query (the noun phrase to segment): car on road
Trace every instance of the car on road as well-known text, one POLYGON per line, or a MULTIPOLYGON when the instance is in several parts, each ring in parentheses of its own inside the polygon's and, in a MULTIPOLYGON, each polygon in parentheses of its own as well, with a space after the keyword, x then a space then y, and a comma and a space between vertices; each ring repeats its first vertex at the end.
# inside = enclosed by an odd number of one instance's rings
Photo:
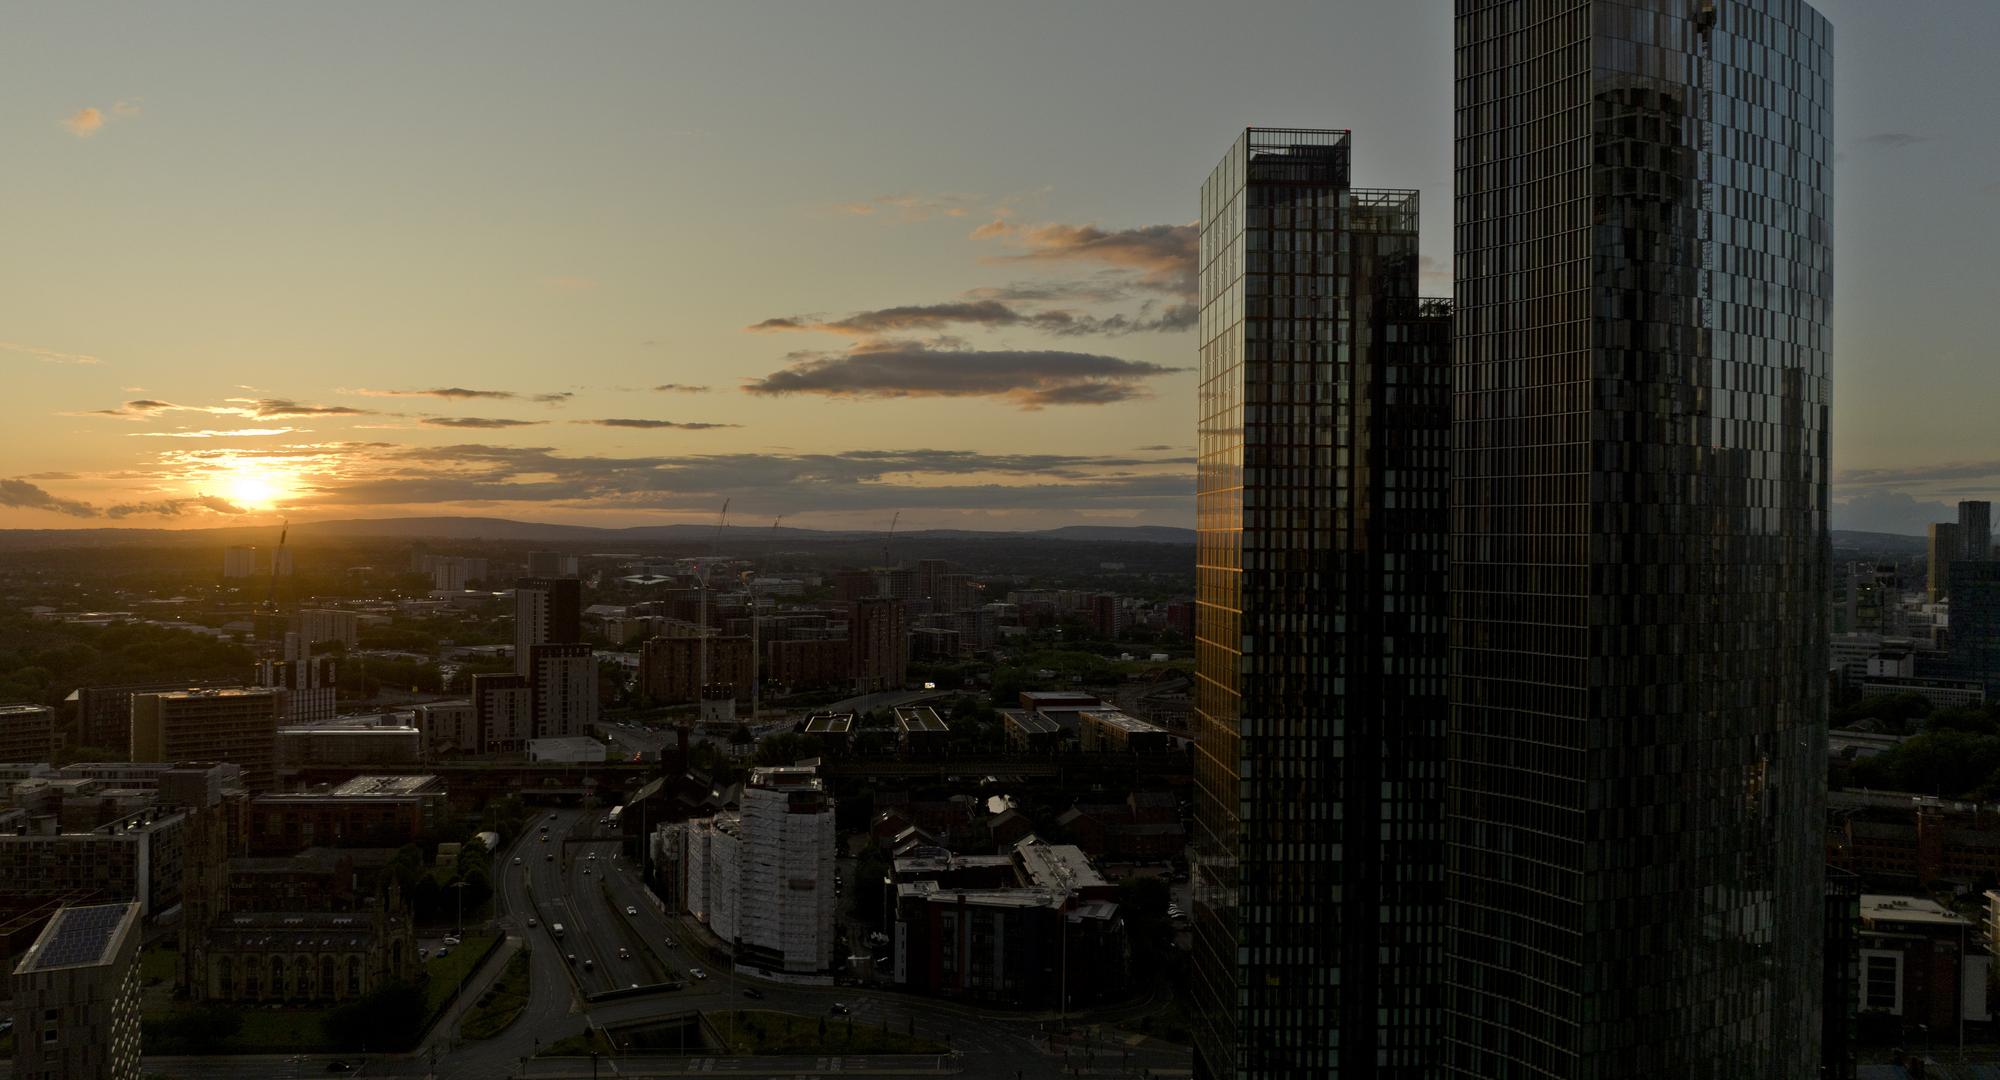
POLYGON ((829 1013, 836 1015, 846 1015, 850 1013, 849 1007, 843 1003, 839 1002, 833 1002, 829 1008, 829 1013))
POLYGON ((545 861, 553 861, 554 855, 553 853, 546 853, 545 856, 545 861))
POLYGON ((592 861, 594 862, 597 858, 597 853, 592 852, 587 855, 587 861, 592 861))
POLYGON ((529 916, 526 921, 526 926, 531 929, 538 927, 538 922, 535 917, 529 916))
POLYGON ((689 969, 690 976, 698 980, 704 980, 708 977, 705 971, 697 966, 689 969))
POLYGON ((558 820, 559 815, 556 813, 552 813, 548 816, 548 820, 552 822, 558 820))
POLYGON ((515 856, 513 859, 513 864, 519 866, 517 865, 522 865, 523 859, 519 856, 515 856))
POLYGON ((566 955, 566 961, 573 965, 577 963, 578 959, 575 953, 570 953, 566 955))
POLYGON ((625 914, 628 916, 636 916, 638 913, 636 906, 628 905, 625 910, 625 914))
POLYGON ((665 946, 670 949, 676 947, 675 940, 669 937, 664 939, 665 946))
POLYGON ((590 958, 585 958, 583 961, 583 966, 586 971, 594 970, 594 961, 590 958))
POLYGON ((622 960, 631 959, 631 954, 628 948, 620 947, 618 950, 618 958, 622 960))
POLYGON ((753 987, 749 987, 742 991, 743 997, 754 1000, 762 1000, 766 997, 762 991, 753 987))
POLYGON ((434 959, 442 960, 450 955, 450 948, 446 947, 440 947, 435 954, 434 959))
POLYGON ((587 865, 582 869, 582 873, 585 877, 591 875, 592 871, 590 867, 587 865))
POLYGON ((454 935, 448 935, 442 938, 442 944, 450 946, 455 946, 462 943, 461 938, 454 935))

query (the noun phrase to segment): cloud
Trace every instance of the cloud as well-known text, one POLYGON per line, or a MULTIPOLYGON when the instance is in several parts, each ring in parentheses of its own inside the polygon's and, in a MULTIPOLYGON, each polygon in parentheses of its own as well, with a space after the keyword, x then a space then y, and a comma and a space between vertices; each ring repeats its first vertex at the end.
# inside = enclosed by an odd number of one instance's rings
POLYGON ((703 430, 741 427, 737 424, 702 422, 679 422, 667 420, 615 418, 573 420, 572 423, 618 428, 703 430))
POLYGON ((132 515, 178 516, 191 509, 204 509, 216 513, 234 515, 246 513, 247 509, 218 496, 201 495, 193 497, 167 500, 118 504, 106 508, 105 515, 114 519, 121 519, 132 515))
POLYGON ((510 391, 462 388, 456 386, 406 390, 359 388, 339 392, 362 396, 406 398, 411 397, 430 397, 459 400, 525 400, 539 403, 556 404, 574 398, 574 392, 521 393, 510 391))
POLYGON ((277 428, 244 428, 224 430, 216 429, 184 430, 164 432, 141 432, 129 433, 128 437, 200 439, 217 438, 274 436, 288 434, 298 430, 291 427, 277 428))
POLYGON ((116 407, 66 414, 84 416, 105 416, 129 420, 145 420, 170 412, 196 412, 219 416, 236 416, 260 420, 379 415, 372 411, 346 406, 311 405, 284 398, 229 398, 226 404, 211 406, 185 405, 158 399, 132 399, 116 407))
POLYGON ((790 511, 902 508, 1001 509, 1178 510, 1191 504, 1193 484, 1189 461, 1048 454, 985 454, 967 451, 884 450, 818 454, 755 453, 674 457, 568 457, 547 448, 465 444, 433 448, 397 448, 363 455, 346 476, 319 484, 314 504, 325 506, 522 502, 607 509, 707 509, 723 493, 761 510, 790 511))
POLYGON ((86 365, 96 365, 102 362, 99 358, 85 354, 69 353, 42 347, 12 342, 0 341, 0 351, 12 352, 30 356, 47 363, 86 365))
POLYGON ((1165 444, 1155 444, 1136 448, 1137 452, 1165 452, 1174 451, 1180 448, 1165 444))
POLYGON ((166 401, 154 399, 134 399, 116 407, 72 413, 66 415, 93 416, 108 416, 122 419, 141 420, 155 416, 164 412, 180 410, 182 407, 166 401))
POLYGON ((541 425, 546 421, 510 419, 505 418, 459 417, 424 417, 420 422, 426 425, 454 428, 479 429, 500 429, 541 425))
POLYGON ((76 517, 97 517, 98 511, 87 503, 58 497, 30 482, 19 479, 0 479, 0 506, 50 511, 76 517))
POLYGON ((1058 336, 1119 335, 1144 331, 1176 331, 1191 328, 1199 316, 1193 303, 1177 303, 1157 312, 1151 302, 1143 306, 1137 316, 1117 315, 1097 317, 1064 310, 1026 311, 991 298, 923 305, 910 305, 863 311, 836 320, 804 315, 767 319, 744 329, 751 332, 811 331, 848 334, 867 339, 886 334, 937 330, 956 325, 1029 328, 1058 336))
POLYGON ((1865 137, 1858 141, 1861 145, 1893 150, 1899 150, 1918 143, 1929 141, 1929 137, 1906 132, 1885 132, 1865 137))
MULTIPOLYGON (((894 210, 900 220, 907 222, 925 221, 934 217, 963 218, 974 212, 986 200, 985 196, 974 193, 945 193, 927 194, 906 192, 879 196, 869 200, 834 204, 835 212, 853 216, 873 216, 882 210, 894 210)), ((986 212, 1001 213, 997 208, 986 212)))
POLYGON ((1111 231, 1091 225, 1046 224, 1033 226, 1013 225, 1001 217, 971 231, 973 239, 997 239, 1024 250, 1018 254, 994 257, 999 262, 1070 262, 1093 263, 1137 272, 1140 284, 1190 300, 1196 297, 1195 278, 1199 228, 1195 225, 1158 225, 1111 231))
POLYGON ((597 288, 598 282, 594 279, 585 276, 565 275, 554 275, 543 278, 545 285, 558 291, 571 293, 591 290, 597 288))
POLYGON ((706 385, 691 384, 666 383, 653 386, 653 390, 660 392, 691 393, 706 393, 710 391, 710 387, 706 385))
POLYGON ((1833 528, 1914 536, 1924 536, 1930 523, 1957 520, 1956 507, 1944 502, 1921 500, 1903 491, 1870 491, 1834 499, 1831 504, 1831 522, 1833 528))
POLYGON ((228 400, 244 404, 248 409, 248 415, 258 419, 276 419, 321 416, 356 416, 377 415, 373 411, 345 406, 308 405, 293 400, 272 398, 252 399, 233 398, 228 400))
POLYGON ((66 117, 62 123, 71 133, 79 138, 89 138, 102 128, 106 119, 105 113, 96 106, 82 108, 66 117))
POLYGON ((835 397, 878 398, 927 397, 989 397, 1007 400, 1028 411, 1057 404, 1104 404, 1149 396, 1142 381, 1183 369, 1095 354, 1050 350, 943 350, 916 343, 888 343, 858 347, 845 353, 808 355, 794 361, 790 367, 744 385, 747 392, 764 395, 804 393, 835 397))

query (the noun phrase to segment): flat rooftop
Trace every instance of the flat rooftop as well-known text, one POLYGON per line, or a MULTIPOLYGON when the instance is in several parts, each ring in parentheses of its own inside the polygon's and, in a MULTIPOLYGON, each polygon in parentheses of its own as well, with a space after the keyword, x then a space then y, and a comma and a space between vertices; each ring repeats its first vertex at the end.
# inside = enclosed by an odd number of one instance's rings
POLYGON ((29 704, 11 704, 9 705, 0 705, 0 717, 47 713, 51 711, 48 707, 29 704))
POLYGON ((855 722, 855 715, 851 713, 823 713, 808 717, 804 730, 810 734, 844 734, 852 732, 855 722))
POLYGON ((353 777, 332 789, 331 795, 345 797, 372 796, 398 796, 436 793, 443 789, 437 776, 433 774, 412 775, 367 775, 353 777))
POLYGON ((278 692, 276 688, 253 687, 227 687, 225 688, 193 688, 182 690, 163 691, 156 693, 159 698, 170 700, 211 699, 227 699, 274 696, 278 692))
POLYGON ((1070 888, 1082 889, 1107 886, 1107 882, 1091 863, 1087 855, 1076 845, 1049 844, 1035 837, 1028 837, 1016 843, 1014 852, 1023 872, 1035 887, 1061 889, 1063 877, 1068 876, 1070 888))
POLYGON ((1154 732, 1164 733, 1164 729, 1150 723, 1114 709, 1099 709, 1081 712, 1080 716, 1087 720, 1130 733, 1140 734, 1154 732))
POLYGON ((895 713, 899 728, 905 732, 948 732, 949 726, 930 706, 896 707, 895 713))
POLYGON ((58 911, 20 962, 17 973, 107 964, 113 957, 121 930, 137 923, 138 905, 134 901, 76 907, 65 907, 58 911))
POLYGON ((1972 921, 1949 910, 1927 898, 1882 894, 1863 894, 1860 898, 1860 913, 1863 921, 1871 921, 1950 926, 1971 925, 1972 921))
POLYGON ((1061 725, 1050 719, 1036 713, 1030 713, 1017 710, 1003 710, 1002 714, 1006 723, 1028 734, 1044 734, 1062 732, 1061 725))

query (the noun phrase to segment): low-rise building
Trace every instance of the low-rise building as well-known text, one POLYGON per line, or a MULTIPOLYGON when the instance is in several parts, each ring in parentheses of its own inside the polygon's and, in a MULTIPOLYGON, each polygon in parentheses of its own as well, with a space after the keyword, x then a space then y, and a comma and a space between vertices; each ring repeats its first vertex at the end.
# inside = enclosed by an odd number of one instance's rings
POLYGON ((1158 753, 1170 750, 1173 744, 1173 737, 1163 729, 1114 709, 1095 709, 1078 712, 1081 748, 1086 752, 1158 753))
POLYGON ((527 746, 529 761, 541 763, 601 763, 609 759, 606 744, 593 737, 580 736, 530 739, 527 746))
POLYGON ((309 847, 398 847, 416 841, 443 815, 447 795, 439 778, 429 775, 358 776, 335 787, 301 792, 260 794, 249 801, 248 847, 252 855, 289 855, 309 847))
POLYGON ((1066 740, 1066 734, 1058 723, 1041 715, 1023 710, 1008 709, 1001 711, 1003 726, 1009 750, 1016 753, 1052 754, 1061 750, 1066 740))
POLYGON ((415 764, 423 760, 422 732, 415 726, 368 723, 333 723, 311 726, 280 728, 277 733, 279 765, 287 769, 304 766, 349 765, 353 766, 415 764))
POLYGON ((1858 1012, 1865 1025, 1874 1016, 1909 1032, 1925 1027, 1938 1032, 1953 1030, 1961 1018, 1973 1022, 1990 1021, 1986 989, 1992 957, 1971 948, 1978 943, 1978 928, 1972 921, 1926 898, 1885 894, 1865 894, 1861 896, 1858 942, 1858 1012))
POLYGON ((894 710, 897 725, 900 751, 906 756, 941 756, 949 751, 949 725, 929 706, 904 706, 894 710))
POLYGON ((137 1080, 140 1074, 140 984, 138 960, 141 914, 137 903, 125 902, 61 908, 13 970, 14 1010, 16 1014, 14 1076, 20 1080, 137 1080))

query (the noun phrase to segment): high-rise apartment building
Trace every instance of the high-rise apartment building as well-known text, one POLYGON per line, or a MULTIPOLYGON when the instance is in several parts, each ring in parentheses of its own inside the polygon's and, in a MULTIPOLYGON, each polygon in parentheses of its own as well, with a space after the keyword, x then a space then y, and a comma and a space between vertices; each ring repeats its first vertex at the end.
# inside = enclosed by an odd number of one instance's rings
POLYGON ((909 653, 907 609, 903 600, 884 596, 873 596, 850 603, 850 655, 856 687, 864 691, 893 690, 902 688, 907 680, 909 653))
POLYGON ((1952 523, 1934 523, 1929 526, 1927 552, 1927 598, 1934 603, 1948 599, 1950 594, 1950 582, 1951 564, 1962 560, 1964 555, 1959 525, 1952 523))
POLYGON ((555 738, 583 735, 597 719, 599 706, 597 662, 590 644, 538 644, 530 647, 530 681, 533 691, 534 738, 555 738))
POLYGON ((194 689, 132 695, 131 760, 141 762, 221 761, 241 765, 244 785, 253 792, 273 786, 280 690, 270 688, 194 689))
POLYGON ((582 641, 580 582, 574 578, 531 578, 518 581, 515 591, 515 669, 518 674, 531 675, 530 647, 545 644, 568 644, 582 641))
POLYGON ((1987 501, 1965 500, 1958 503, 1958 536, 1963 560, 1971 562, 1994 562, 1991 522, 1991 503, 1987 501))
POLYGON ((1820 1056, 1831 315, 1832 44, 1830 23, 1800 0, 1458 0, 1456 17, 1454 436, 1447 888, 1449 896, 1442 1076, 1519 1080, 1812 1079, 1820 1056))
POLYGON ((753 768, 741 792, 740 811, 663 826, 670 886, 681 906, 733 947, 736 961, 774 972, 815 973, 828 970, 832 962, 837 899, 834 888, 836 844, 834 801, 811 767, 753 768))
POLYGON ((255 547, 245 546, 232 546, 225 549, 224 556, 223 576, 227 579, 238 579, 249 578, 255 575, 257 570, 257 556, 255 547))
POLYGON ((517 674, 501 673, 484 673, 472 675, 472 748, 475 753, 513 752, 525 749, 528 740, 534 737, 534 691, 529 677, 517 674))
POLYGON ((0 705, 0 762, 17 763, 49 762, 55 749, 56 733, 53 710, 43 706, 28 704, 0 705))
POLYGON ((1251 128, 1240 136, 1201 190, 1201 352, 1198 402, 1194 971, 1198 1077, 1434 1078, 1443 918, 1445 536, 1449 433, 1449 302, 1418 299, 1418 193, 1354 187, 1348 131, 1251 128))
POLYGON ((26 1080, 68 1080, 85 1077, 107 1080, 136 1080, 140 1075, 140 977, 138 959, 141 938, 139 905, 130 902, 64 907, 56 913, 14 969, 15 1051, 14 1076, 26 1080))

